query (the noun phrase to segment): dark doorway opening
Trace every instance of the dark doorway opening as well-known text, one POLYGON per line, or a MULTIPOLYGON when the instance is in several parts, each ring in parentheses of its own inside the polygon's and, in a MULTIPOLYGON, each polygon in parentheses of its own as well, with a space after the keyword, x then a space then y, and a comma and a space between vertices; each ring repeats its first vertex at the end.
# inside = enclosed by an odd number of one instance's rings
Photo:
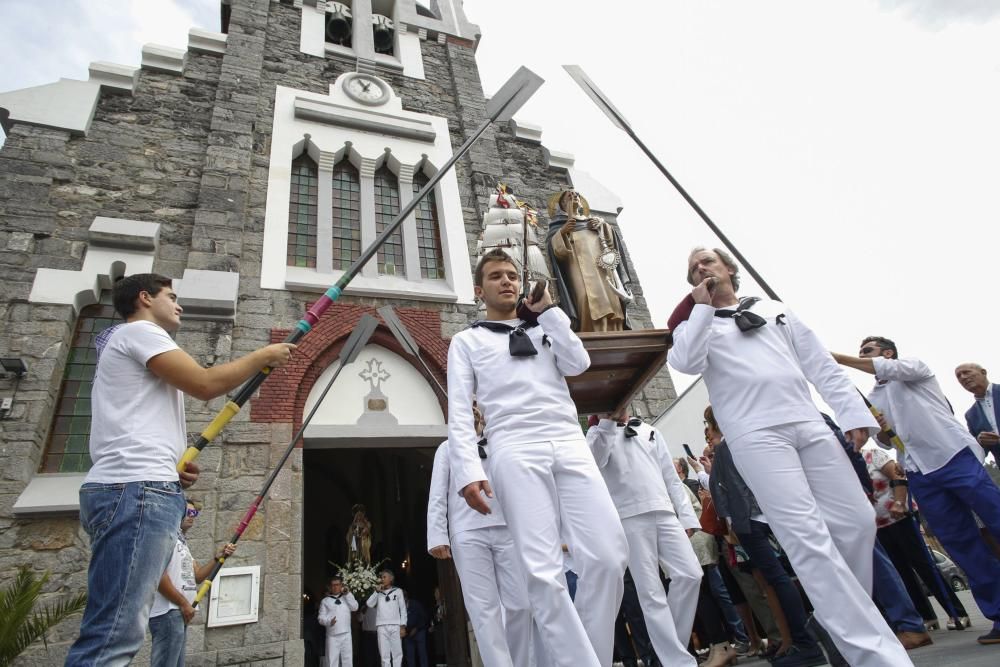
MULTIPOLYGON (((422 604, 432 618, 438 605, 435 588, 447 614, 445 620, 427 640, 431 664, 468 665, 468 647, 465 635, 465 611, 452 561, 437 561, 427 553, 426 513, 435 448, 422 447, 310 449, 307 443, 303 456, 303 506, 302 555, 303 593, 318 603, 322 598, 327 582, 347 560, 348 546, 347 537, 354 505, 363 504, 372 527, 371 556, 373 564, 383 561, 395 573, 397 585, 422 604)), ((355 625, 355 665, 364 665, 360 648, 360 627, 355 625)), ((304 637, 308 640, 309 629, 304 627, 304 637)), ((362 608, 366 601, 359 598, 362 608)))

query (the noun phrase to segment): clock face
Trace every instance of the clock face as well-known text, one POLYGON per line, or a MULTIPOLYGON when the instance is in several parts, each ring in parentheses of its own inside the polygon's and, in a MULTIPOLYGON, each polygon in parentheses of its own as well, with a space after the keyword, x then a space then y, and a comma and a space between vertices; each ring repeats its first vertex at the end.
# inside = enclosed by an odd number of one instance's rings
POLYGON ((387 101, 389 97, 388 85, 374 76, 362 74, 356 74, 345 80, 344 87, 345 93, 354 100, 366 105, 378 105, 387 101))

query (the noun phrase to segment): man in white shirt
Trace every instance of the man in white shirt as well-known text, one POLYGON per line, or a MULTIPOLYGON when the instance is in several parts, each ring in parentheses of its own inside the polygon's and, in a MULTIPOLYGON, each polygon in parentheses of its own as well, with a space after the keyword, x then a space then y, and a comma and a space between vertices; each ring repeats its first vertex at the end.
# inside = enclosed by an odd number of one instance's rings
MULTIPOLYGON (((1000 538, 1000 490, 982 466, 984 451, 955 417, 933 373, 925 363, 915 358, 900 359, 895 342, 883 337, 873 336, 862 340, 858 357, 834 353, 834 357, 839 363, 875 375, 876 383, 868 399, 881 412, 880 423, 894 429, 905 447, 902 457, 910 491, 929 525, 953 559, 966 572, 973 595, 985 617, 993 621, 992 629, 977 639, 982 644, 1000 644, 1000 564, 982 538, 974 517, 973 511, 996 538, 1000 538)), ((886 446, 891 445, 888 437, 881 431, 877 439, 886 446)))
MULTIPOLYGON (((492 513, 484 515, 473 510, 458 494, 451 482, 448 445, 447 440, 438 447, 434 459, 427 513, 428 552, 437 559, 453 558, 458 572, 465 604, 485 667, 532 666, 532 620, 525 579, 500 507, 493 499, 487 499, 492 513)), ((477 414, 477 432, 481 422, 477 414)))
POLYGON ((267 346, 231 362, 204 369, 170 338, 178 330, 182 310, 168 278, 154 274, 137 274, 120 279, 113 287, 113 305, 126 322, 98 335, 98 360, 91 398, 92 418, 89 447, 92 466, 80 490, 80 520, 91 540, 91 557, 88 573, 88 598, 78 637, 68 653, 66 665, 125 664, 142 646, 154 594, 175 546, 185 505, 181 487, 191 486, 199 471, 192 462, 180 476, 176 469, 187 443, 183 394, 205 401, 228 393, 265 367, 279 367, 287 362, 295 346, 282 343, 267 346))
POLYGON ((855 667, 904 667, 913 663, 871 599, 875 534, 874 511, 857 482, 857 476, 810 396, 810 383, 835 412, 849 439, 860 446, 878 426, 844 372, 839 369, 814 333, 780 302, 735 296, 739 285, 738 265, 724 250, 696 248, 688 258, 688 282, 695 286, 687 300, 691 305, 690 315, 672 328, 673 346, 668 355, 669 364, 682 373, 703 375, 717 422, 726 435, 734 463, 755 496, 804 587, 820 623, 826 628, 846 660, 855 667))
POLYGON ((626 414, 602 420, 587 431, 587 440, 622 522, 629 548, 629 570, 632 575, 649 636, 657 656, 665 665, 694 667, 697 661, 687 650, 697 605, 702 570, 688 537, 701 528, 684 487, 676 473, 668 449, 659 432, 639 419, 632 419, 626 414), (665 592, 660 576, 660 567, 670 579, 669 594, 665 592))
POLYGON ((230 557, 236 550, 236 545, 231 543, 225 545, 214 558, 200 567, 193 558, 186 541, 186 535, 201 510, 200 504, 189 500, 181 524, 181 531, 167 567, 162 576, 150 611, 149 626, 152 642, 150 662, 152 667, 183 667, 186 643, 186 631, 197 610, 192 605, 199 584, 210 574, 218 557, 230 557))
POLYGON ((343 579, 339 576, 334 576, 328 583, 327 594, 321 603, 318 615, 318 622, 326 628, 326 649, 325 653, 326 667, 353 667, 353 647, 351 631, 351 613, 357 611, 359 606, 352 593, 344 586, 343 579))
POLYGON ((564 377, 583 373, 591 360, 578 337, 571 331, 568 317, 553 305, 547 292, 536 301, 528 298, 527 306, 537 318, 537 324, 519 319, 516 313, 520 283, 518 270, 501 249, 485 253, 477 266, 474 280, 476 296, 485 303, 487 320, 459 333, 451 340, 448 363, 450 467, 454 485, 473 509, 489 515, 492 482, 526 574, 533 616, 552 662, 564 667, 601 667, 612 663, 614 621, 623 595, 623 578, 628 552, 624 533, 608 491, 586 443, 564 377), (471 406, 474 393, 486 419, 488 483, 479 456, 471 406), (575 601, 570 599, 563 570, 560 533, 569 539, 579 582, 575 601))
POLYGON ((366 603, 369 608, 375 608, 379 651, 382 667, 401 667, 403 658, 401 638, 405 630, 407 619, 406 603, 402 590, 394 586, 394 575, 391 570, 385 569, 380 572, 380 586, 369 598, 366 603))

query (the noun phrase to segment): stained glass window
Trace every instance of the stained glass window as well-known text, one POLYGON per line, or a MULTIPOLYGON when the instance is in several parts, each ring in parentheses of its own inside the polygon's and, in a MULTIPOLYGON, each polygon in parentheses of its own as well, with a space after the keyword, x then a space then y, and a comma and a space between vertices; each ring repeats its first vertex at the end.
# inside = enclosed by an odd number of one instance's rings
POLYGON ((361 252, 360 185, 358 170, 346 159, 338 163, 333 170, 332 185, 333 230, 332 251, 333 269, 347 270, 353 261, 359 257, 361 252))
MULTIPOLYGON (((426 197, 419 202, 416 211, 416 222, 421 274, 422 278, 441 279, 445 278, 445 273, 440 234, 435 192, 431 190, 426 197)), ((413 180, 413 189, 414 195, 425 186, 430 179, 421 172, 417 172, 413 180)))
POLYGON ((45 473, 67 472, 72 473, 86 472, 91 466, 88 449, 91 420, 91 394, 97 360, 97 353, 94 341, 98 334, 114 324, 122 321, 111 305, 97 304, 81 309, 64 372, 62 383, 46 450, 43 458, 40 472, 45 473))
MULTIPOLYGON (((374 175, 374 194, 376 229, 376 233, 380 235, 393 220, 400 210, 398 178, 384 165, 374 175)), ((402 276, 405 272, 404 251, 401 232, 398 228, 379 249, 377 255, 379 274, 398 275, 402 276)))
POLYGON ((316 268, 318 177, 317 164, 304 152, 292 162, 288 227, 287 266, 316 268))

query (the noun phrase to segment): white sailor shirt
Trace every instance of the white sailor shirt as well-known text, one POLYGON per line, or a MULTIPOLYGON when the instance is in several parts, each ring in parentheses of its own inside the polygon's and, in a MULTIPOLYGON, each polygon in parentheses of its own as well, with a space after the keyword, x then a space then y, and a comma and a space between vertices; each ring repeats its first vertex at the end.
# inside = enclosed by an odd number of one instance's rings
MULTIPOLYGON (((470 328, 456 334, 451 340, 448 359, 449 426, 448 431, 450 465, 454 488, 461 490, 470 483, 486 479, 477 448, 478 439, 474 426, 472 404, 474 394, 486 421, 487 448, 532 442, 570 440, 583 437, 575 405, 570 397, 565 377, 578 375, 589 369, 590 359, 580 340, 570 328, 570 320, 560 308, 552 306, 538 316, 539 325, 524 330, 539 354, 528 357, 511 357, 509 349, 509 336, 480 327, 470 328)), ((516 326, 520 319, 505 323, 516 326)))
POLYGON ((700 529, 700 524, 673 464, 668 448, 659 431, 644 422, 634 428, 636 435, 630 438, 626 437, 624 427, 619 427, 613 420, 601 419, 599 423, 588 430, 586 438, 620 517, 624 519, 652 511, 664 511, 676 514, 683 528, 700 529))
POLYGON ((351 612, 357 611, 359 606, 352 593, 348 592, 338 596, 328 595, 322 600, 318 614, 318 622, 325 627, 327 635, 337 635, 351 633, 351 612))
POLYGON ((366 603, 368 607, 376 608, 376 626, 390 625, 405 626, 407 622, 406 606, 403 593, 401 589, 394 587, 386 591, 375 591, 368 599, 366 603))
POLYGON ((440 546, 451 546, 450 538, 455 535, 464 531, 506 525, 500 506, 494 498, 483 497, 493 512, 485 516, 469 507, 451 483, 449 460, 448 442, 444 441, 437 449, 434 459, 427 511, 427 538, 428 550, 440 546))
POLYGON ((695 304, 688 320, 678 325, 673 332, 673 346, 668 354, 668 364, 682 373, 703 375, 715 416, 726 438, 731 442, 752 431, 784 424, 807 421, 823 421, 810 393, 809 384, 814 386, 824 401, 834 410, 838 423, 845 432, 857 428, 868 428, 873 435, 877 430, 877 423, 849 378, 816 335, 781 302, 762 299, 750 309, 766 320, 765 326, 743 333, 732 318, 715 317, 715 307, 708 304, 695 304))

